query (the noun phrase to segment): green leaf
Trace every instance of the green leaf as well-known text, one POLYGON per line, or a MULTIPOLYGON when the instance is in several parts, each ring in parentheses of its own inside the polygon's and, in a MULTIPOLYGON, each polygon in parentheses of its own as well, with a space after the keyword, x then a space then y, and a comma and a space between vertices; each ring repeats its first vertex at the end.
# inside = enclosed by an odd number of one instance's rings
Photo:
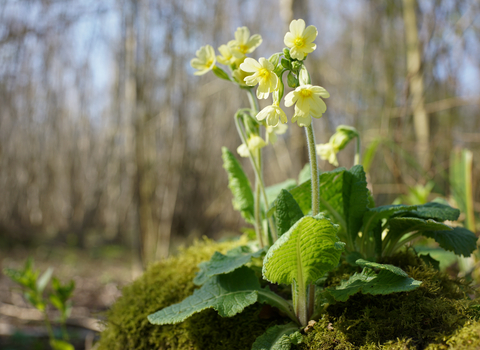
POLYGON ((388 205, 386 206, 381 206, 371 209, 367 209, 364 215, 363 222, 364 224, 362 230, 364 234, 367 234, 377 226, 382 220, 387 219, 395 215, 403 214, 409 212, 416 210, 418 206, 396 205, 388 205))
POLYGON ((338 228, 327 219, 321 216, 314 217, 306 216, 299 220, 289 231, 279 238, 269 250, 264 260, 263 271, 264 278, 274 283, 293 284, 294 280, 298 283, 306 285, 312 283, 337 266, 341 255, 341 250, 336 247, 337 237, 336 235, 338 228))
POLYGON ((183 321, 192 315, 196 313, 209 308, 213 308, 223 317, 230 317, 242 311, 246 307, 256 302, 258 298, 259 282, 254 272, 246 267, 242 267, 229 274, 216 276, 210 279, 199 289, 194 291, 194 294, 188 297, 181 302, 170 306, 148 316, 148 320, 153 324, 175 324, 183 321))
POLYGON ((275 215, 276 220, 278 236, 281 236, 291 228, 297 221, 301 219, 304 215, 300 207, 291 194, 287 190, 282 190, 279 195, 275 201, 275 208, 276 206, 275 215))
MULTIPOLYGON (((327 211, 335 217, 335 221, 337 222, 341 221, 344 216, 342 195, 343 179, 343 173, 346 168, 338 168, 332 171, 320 174, 320 211, 327 211)), ((310 214, 312 202, 311 185, 311 180, 307 180, 291 190, 290 192, 302 210, 305 215, 310 214)))
POLYGON ((460 209, 465 215, 465 227, 471 231, 475 231, 474 195, 473 186, 473 180, 472 175, 473 171, 473 152, 467 149, 456 149, 451 152, 449 174, 451 193, 460 209))
POLYGON ((202 285, 210 278, 217 275, 229 273, 243 266, 248 263, 254 258, 260 258, 265 252, 264 248, 254 252, 249 247, 245 246, 241 246, 231 250, 225 255, 218 252, 215 252, 209 261, 203 262, 199 265, 200 269, 193 281, 195 285, 202 285))
POLYGON ((50 344, 53 350, 75 350, 75 347, 71 344, 65 341, 56 339, 52 339, 51 341, 50 339, 50 344))
POLYGON ((363 160, 362 162, 366 173, 370 172, 369 171, 378 147, 381 143, 381 138, 376 138, 367 146, 363 154, 363 160))
POLYGON ((308 180, 294 188, 289 191, 301 209, 304 215, 308 215, 311 210, 312 201, 311 188, 311 180, 308 180))
POLYGON ((57 309, 61 311, 64 309, 64 304, 62 300, 60 299, 58 295, 53 295, 53 294, 49 296, 49 299, 53 306, 57 309))
POLYGON ((234 209, 239 210, 247 222, 254 223, 254 196, 249 182, 240 164, 235 157, 226 147, 222 147, 223 168, 227 171, 229 180, 229 187, 233 195, 233 199, 232 202, 234 209))
POLYGON ((342 167, 329 172, 320 173, 320 211, 328 211, 328 216, 336 223, 341 225, 346 231, 346 225, 344 207, 343 196, 344 174, 346 169, 342 167))
POLYGON ((436 269, 436 270, 440 270, 440 262, 432 257, 430 254, 427 254, 423 255, 419 255, 419 256, 423 261, 425 263, 430 265, 436 269))
POLYGON ((360 274, 356 273, 348 279, 335 288, 328 288, 327 291, 337 301, 345 301, 351 296, 361 291, 363 294, 382 295, 398 292, 404 292, 413 290, 419 287, 422 282, 411 278, 401 269, 395 266, 386 264, 380 264, 360 259, 355 263, 364 268, 360 274), (380 269, 378 275, 373 269, 380 269))
POLYGON ((26 261, 23 270, 18 270, 7 268, 4 269, 3 272, 14 281, 24 287, 30 290, 35 291, 37 290, 37 279, 40 271, 33 269, 33 260, 29 257, 26 261))
POLYGON ((52 269, 51 267, 47 269, 37 281, 36 285, 39 293, 42 293, 45 288, 50 280, 51 277, 53 273, 53 267, 52 269))
POLYGON ((369 191, 367 187, 366 175, 361 165, 357 165, 348 171, 344 172, 342 189, 344 213, 346 220, 347 227, 346 228, 348 236, 354 241, 363 224, 363 218, 368 206, 369 200, 369 191))
POLYGON ((211 278, 199 289, 194 291, 194 294, 188 297, 181 302, 170 306, 148 316, 148 320, 153 324, 163 325, 164 324, 175 324, 183 321, 192 315, 206 309, 211 308, 215 309, 223 317, 231 317, 238 313, 242 312, 244 308, 256 302, 267 303, 278 308, 294 320, 296 319, 290 304, 285 300, 276 294, 270 291, 267 287, 262 289, 255 272, 247 267, 244 266, 235 270, 231 273, 218 275, 211 278))
POLYGON ((389 229, 389 233, 394 233, 395 236, 403 235, 412 232, 416 232, 438 230, 451 230, 451 227, 440 222, 430 219, 425 220, 425 219, 409 217, 392 217, 388 222, 389 229))
POLYGON ((460 215, 460 211, 447 205, 435 202, 431 202, 423 205, 417 206, 417 210, 411 212, 408 216, 413 215, 425 219, 432 219, 438 221, 445 221, 447 220, 452 221, 456 221, 460 215))
POLYGON ((449 251, 453 251, 457 255, 462 255, 468 258, 477 247, 477 238, 475 234, 467 229, 462 227, 454 227, 450 230, 434 231, 429 231, 421 233, 427 237, 432 238, 443 248, 449 251))
POLYGON ((214 66, 212 70, 213 72, 218 78, 229 81, 232 81, 229 76, 224 70, 217 66, 214 66))
POLYGON ((299 328, 297 324, 293 323, 290 323, 285 325, 278 325, 268 328, 266 332, 262 335, 257 338, 252 346, 252 350, 289 350, 292 344, 300 344, 302 336, 298 337, 297 333, 299 328))
POLYGON ((298 179, 298 183, 301 184, 306 181, 311 179, 311 170, 310 165, 308 162, 302 169, 299 174, 298 179))
POLYGON ((296 180, 292 179, 288 179, 280 183, 267 187, 265 190, 267 197, 267 199, 269 203, 273 203, 278 196, 281 192, 283 190, 290 190, 296 186, 297 184, 296 180))

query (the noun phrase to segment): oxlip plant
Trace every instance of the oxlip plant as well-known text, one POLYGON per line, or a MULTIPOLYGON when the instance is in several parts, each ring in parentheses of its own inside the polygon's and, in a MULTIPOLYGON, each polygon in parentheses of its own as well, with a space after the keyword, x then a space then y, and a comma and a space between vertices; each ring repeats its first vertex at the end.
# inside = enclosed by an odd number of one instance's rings
POLYGON ((241 141, 236 153, 249 159, 255 174, 253 189, 235 155, 226 148, 222 149, 223 162, 229 178, 229 186, 233 195, 233 205, 255 229, 256 241, 223 254, 216 252, 209 261, 201 263, 194 282, 199 288, 183 301, 160 310, 148 316, 150 322, 158 325, 179 323, 194 314, 208 308, 214 308, 221 316, 230 317, 242 312, 244 308, 256 302, 269 304, 279 309, 291 322, 281 326, 274 326, 256 340, 252 349, 286 349, 302 341, 301 329, 311 320, 319 317, 327 304, 346 300, 355 293, 386 294, 413 290, 422 283, 411 278, 400 267, 378 263, 377 258, 390 255, 421 235, 435 239, 442 248, 468 257, 476 248, 476 235, 452 222, 458 219, 459 211, 443 203, 429 203, 417 206, 397 205, 375 207, 360 160, 360 136, 354 128, 341 125, 327 143, 316 146, 312 118, 319 118, 327 111, 324 99, 330 96, 325 88, 313 84, 305 64, 308 55, 316 49, 317 29, 300 19, 292 21, 284 38, 285 48, 267 58, 261 57, 257 60, 248 56, 263 42, 260 34, 251 35, 247 27, 237 28, 235 39, 218 48, 220 55, 216 56, 213 48, 208 45, 199 49, 191 63, 197 76, 212 71, 219 78, 230 81, 246 92, 251 106, 238 110, 233 119, 241 141), (288 118, 280 105, 282 101, 286 107, 295 106, 291 121, 304 129, 309 153, 309 166, 301 172, 298 180, 290 179, 267 188, 263 179, 262 149, 275 142, 277 135, 285 132, 288 118), (354 165, 351 169, 340 168, 320 174, 317 162, 317 154, 338 167, 336 156, 352 139, 356 141, 354 165), (338 266, 341 258, 363 270, 334 288, 323 288, 324 276, 338 266), (271 284, 290 285, 291 298, 286 299, 269 289, 271 284), (267 99, 271 95, 272 103, 259 111, 258 99, 267 99), (285 81, 291 91, 285 94, 285 81))

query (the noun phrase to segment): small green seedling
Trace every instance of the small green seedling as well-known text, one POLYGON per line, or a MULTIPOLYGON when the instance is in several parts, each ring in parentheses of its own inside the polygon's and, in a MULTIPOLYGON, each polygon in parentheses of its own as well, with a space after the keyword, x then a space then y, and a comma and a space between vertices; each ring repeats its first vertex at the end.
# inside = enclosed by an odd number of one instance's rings
POLYGON ((24 270, 17 270, 5 268, 4 273, 22 287, 24 296, 27 301, 44 315, 44 320, 50 339, 50 344, 53 350, 74 350, 73 345, 69 343, 69 337, 66 328, 66 321, 70 314, 72 308, 70 299, 75 287, 74 281, 72 280, 66 284, 62 284, 55 276, 52 279, 53 269, 49 267, 41 276, 39 270, 34 270, 32 259, 28 258, 23 269, 24 270), (49 317, 47 313, 48 302, 61 312, 59 321, 62 329, 62 339, 57 339, 54 334, 49 317), (44 295, 45 290, 51 279, 51 291, 47 298, 44 295))

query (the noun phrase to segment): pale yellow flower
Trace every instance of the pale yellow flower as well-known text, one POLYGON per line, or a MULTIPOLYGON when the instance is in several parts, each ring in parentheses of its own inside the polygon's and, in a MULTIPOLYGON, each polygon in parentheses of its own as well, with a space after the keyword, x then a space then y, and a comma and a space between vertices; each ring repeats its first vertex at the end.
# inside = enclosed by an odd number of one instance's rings
POLYGON ((253 74, 252 73, 248 73, 238 68, 239 69, 235 69, 232 73, 232 77, 242 86, 247 86, 244 79, 249 76, 253 74))
POLYGON ((242 157, 249 157, 249 149, 253 154, 253 152, 266 146, 267 144, 260 136, 253 134, 251 134, 247 141, 247 145, 244 144, 240 145, 237 149, 237 153, 242 157))
POLYGON ((202 75, 212 70, 215 65, 216 61, 215 52, 212 46, 208 45, 202 47, 196 51, 196 57, 191 60, 190 64, 193 68, 197 70, 193 75, 202 75))
POLYGON ((231 49, 233 55, 238 58, 243 58, 247 54, 253 52, 262 42, 262 37, 258 34, 250 36, 250 32, 248 28, 244 26, 245 27, 238 27, 234 35, 235 35, 235 40, 229 41, 228 45, 231 49))
POLYGON ((232 42, 233 44, 233 40, 226 45, 221 45, 218 49, 221 55, 217 55, 217 61, 221 64, 228 66, 235 65, 233 66, 238 67, 244 60, 246 56, 244 55, 240 57, 235 56, 233 53, 234 48, 232 42))
POLYGON ((229 66, 235 62, 236 58, 234 57, 230 46, 226 45, 221 45, 218 49, 221 55, 217 55, 217 61, 221 64, 229 66))
POLYGON ((249 157, 249 153, 247 145, 244 143, 237 148, 237 153, 242 157, 247 158, 249 157))
POLYGON ((240 69, 248 73, 253 73, 252 75, 245 78, 244 80, 248 86, 254 86, 257 84, 259 84, 257 91, 257 97, 260 99, 266 99, 270 93, 276 91, 279 86, 279 81, 278 77, 274 72, 274 68, 273 64, 266 59, 261 57, 258 62, 254 59, 250 58, 246 58, 244 62, 240 65, 240 69))
POLYGON ((329 142, 330 143, 316 145, 316 149, 321 159, 326 160, 331 164, 335 166, 339 166, 336 155, 338 151, 339 150, 335 148, 333 144, 329 142))
POLYGON ((305 28, 305 24, 304 20, 300 19, 298 20, 293 20, 290 24, 289 28, 290 32, 286 33, 284 39, 284 43, 290 50, 290 56, 295 59, 302 60, 304 59, 306 55, 312 52, 316 49, 316 45, 313 43, 318 33, 316 26, 311 25, 305 28))
POLYGON ((292 122, 296 122, 300 126, 309 126, 311 123, 311 117, 320 118, 326 110, 326 103, 320 98, 327 98, 331 95, 322 87, 318 86, 313 86, 308 84, 297 87, 294 91, 287 94, 285 98, 285 106, 289 107, 295 104, 295 113, 292 119, 292 122))
POLYGON ((288 121, 287 117, 283 110, 277 105, 279 104, 275 104, 268 106, 261 110, 256 116, 257 120, 261 121, 265 119, 266 119, 266 122, 267 126, 277 126, 279 122, 279 120, 283 123, 287 123, 288 121))
POLYGON ((267 125, 266 130, 266 142, 269 143, 273 144, 275 143, 277 139, 277 135, 281 135, 285 133, 286 132, 288 128, 287 124, 285 124, 279 123, 279 124, 275 126, 271 126, 267 125))

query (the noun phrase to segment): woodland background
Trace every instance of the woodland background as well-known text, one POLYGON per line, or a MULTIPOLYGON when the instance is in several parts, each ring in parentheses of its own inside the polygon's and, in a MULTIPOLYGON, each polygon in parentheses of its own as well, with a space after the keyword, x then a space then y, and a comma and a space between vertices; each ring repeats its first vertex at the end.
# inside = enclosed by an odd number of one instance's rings
MULTIPOLYGON (((306 61, 314 82, 330 91, 327 113, 315 125, 317 143, 326 143, 339 124, 353 125, 361 132, 364 155, 372 160, 367 169, 376 204, 388 204, 414 186, 434 182, 431 197, 452 195, 449 177, 451 155, 456 149, 467 148, 473 153, 473 200, 475 213, 480 211, 480 2, 476 0, 346 0, 338 1, 316 0, 106 0, 3 0, 0 5, 0 246, 56 244, 85 248, 114 244, 131 247, 142 264, 167 256, 173 247, 204 235, 216 238, 237 234, 244 223, 231 206, 231 197, 221 159, 221 145, 233 151, 241 144, 232 119, 236 109, 248 106, 246 94, 230 83, 217 79, 212 73, 197 78, 189 64, 199 46, 209 44, 216 48, 232 39, 237 27, 244 26, 263 36, 263 43, 253 54, 254 59, 283 50, 283 37, 291 20, 301 18, 318 28, 317 49, 306 61)), ((266 183, 271 185, 296 176, 308 160, 302 130, 290 122, 287 134, 265 151, 266 183)), ((353 145, 340 154, 340 166, 352 166, 353 145)), ((320 162, 322 170, 333 169, 328 163, 320 162)), ((247 161, 242 164, 252 174, 247 161)))

